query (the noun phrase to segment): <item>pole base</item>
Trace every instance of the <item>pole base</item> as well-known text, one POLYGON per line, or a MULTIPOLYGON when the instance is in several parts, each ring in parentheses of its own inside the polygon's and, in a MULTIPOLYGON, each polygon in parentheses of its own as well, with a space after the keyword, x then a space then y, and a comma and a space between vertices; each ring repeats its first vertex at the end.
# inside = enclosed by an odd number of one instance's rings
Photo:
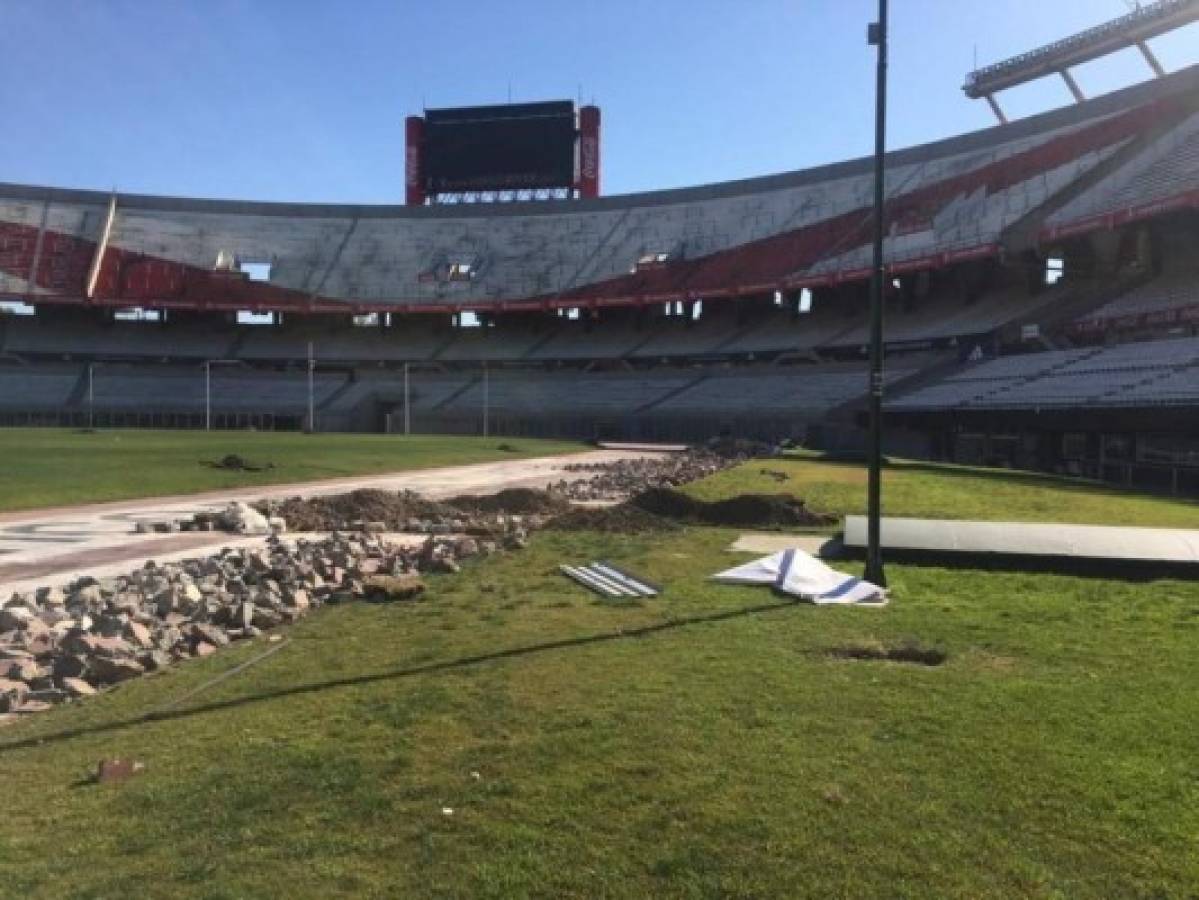
POLYGON ((864 580, 883 588, 887 588, 887 581, 884 569, 881 561, 868 561, 863 576, 864 580))

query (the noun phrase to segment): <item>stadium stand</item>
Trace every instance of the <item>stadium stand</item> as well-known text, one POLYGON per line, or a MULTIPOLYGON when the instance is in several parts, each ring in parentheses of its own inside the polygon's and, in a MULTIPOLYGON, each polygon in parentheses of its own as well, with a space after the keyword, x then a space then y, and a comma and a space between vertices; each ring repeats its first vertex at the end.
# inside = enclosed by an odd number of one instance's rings
POLYGON ((1188 318, 1199 321, 1199 270, 1185 269, 1158 277, 1099 307, 1079 319, 1077 325, 1102 327, 1109 323, 1118 324, 1122 322, 1139 323, 1149 317, 1158 321, 1168 321, 1185 312, 1188 318))
POLYGON ((1081 408, 1149 403, 1199 403, 1199 338, 1179 339, 1136 343, 1106 348, 1024 354, 972 364, 934 383, 888 401, 892 410, 939 410, 957 408, 1019 408, 1057 406, 1081 408))
MULTIPOLYGON (((691 440, 729 429, 761 437, 797 436, 851 450, 862 442, 872 165, 862 158, 803 171, 683 189, 569 201, 400 207, 270 203, 154 197, 0 184, 0 297, 28 314, 0 316, 0 423, 201 426, 210 402, 213 427, 398 430, 405 407, 416 430, 490 433, 691 440), (316 364, 308 423, 309 348, 316 364), (209 396, 204 393, 204 363, 212 361, 209 396)), ((888 155, 884 252, 889 269, 886 325, 889 438, 914 454, 1055 468, 1066 464, 1133 483, 1137 465, 1174 473, 1199 456, 1196 331, 1199 326, 1199 66, 1040 116, 888 155)))

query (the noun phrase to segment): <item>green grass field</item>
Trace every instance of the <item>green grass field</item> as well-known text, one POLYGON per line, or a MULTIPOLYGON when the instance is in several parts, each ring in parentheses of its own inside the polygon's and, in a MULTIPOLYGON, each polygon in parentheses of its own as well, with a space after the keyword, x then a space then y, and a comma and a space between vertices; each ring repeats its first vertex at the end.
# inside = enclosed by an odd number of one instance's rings
MULTIPOLYGON (((1199 504, 1137 493, 1095 482, 1043 474, 898 460, 883 468, 883 515, 989 521, 1012 521, 1182 528, 1199 528, 1199 504)), ((795 494, 806 499, 812 509, 840 514, 866 514, 867 471, 861 465, 806 458, 783 458, 744 465, 686 487, 697 498, 712 500, 743 492, 795 494), (783 483, 770 476, 769 472, 781 472, 789 476, 783 483)))
MULTIPOLYGON (((138 717, 267 647, 258 641, 0 730, 6 813, 0 820, 0 895, 19 897, 1189 897, 1199 888, 1199 768, 1195 766, 1199 713, 1199 585, 891 565, 894 602, 885 609, 832 609, 782 603, 763 589, 710 585, 705 576, 746 557, 724 551, 735 531, 694 528, 646 537, 541 532, 527 551, 469 566, 459 576, 435 578, 425 599, 412 605, 328 607, 288 631, 292 643, 271 658, 189 702, 172 718, 138 723, 138 717), (556 564, 605 557, 667 586, 663 597, 637 604, 606 604, 556 574, 556 564), (917 641, 949 654, 940 667, 840 659, 829 651, 869 641, 917 641), (123 784, 96 786, 83 779, 99 757, 144 759, 147 772, 123 784)), ((911 466, 888 471, 888 510, 905 513, 1194 525, 1196 507, 1030 477, 911 466)), ((693 488, 712 498, 770 482, 761 468, 786 468, 793 478, 785 486, 832 512, 856 508, 862 473, 853 467, 793 461, 748 464, 693 488)))
POLYGON ((52 429, 0 429, 0 459, 4 459, 4 477, 0 479, 0 511, 326 479, 430 467, 476 463, 584 450, 581 444, 527 439, 325 434, 313 435, 285 432, 214 432, 119 430, 90 433, 52 429), (255 464, 273 463, 273 468, 260 472, 237 472, 211 468, 202 463, 218 459, 235 453, 255 464), (507 444, 512 450, 499 450, 499 444, 507 444))

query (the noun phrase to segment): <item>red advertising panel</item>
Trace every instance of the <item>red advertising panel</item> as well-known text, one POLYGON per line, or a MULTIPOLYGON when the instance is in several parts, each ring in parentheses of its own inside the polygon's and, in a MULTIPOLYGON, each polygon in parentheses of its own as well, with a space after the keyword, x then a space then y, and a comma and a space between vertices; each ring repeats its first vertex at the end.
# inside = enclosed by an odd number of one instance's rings
POLYGON ((579 196, 583 198, 599 197, 600 185, 600 111, 598 107, 589 105, 579 108, 579 161, 578 184, 579 196))
POLYGON ((410 116, 406 118, 405 129, 406 146, 405 167, 405 201, 407 205, 424 205, 426 197, 423 179, 424 128, 425 124, 424 119, 418 116, 410 116))

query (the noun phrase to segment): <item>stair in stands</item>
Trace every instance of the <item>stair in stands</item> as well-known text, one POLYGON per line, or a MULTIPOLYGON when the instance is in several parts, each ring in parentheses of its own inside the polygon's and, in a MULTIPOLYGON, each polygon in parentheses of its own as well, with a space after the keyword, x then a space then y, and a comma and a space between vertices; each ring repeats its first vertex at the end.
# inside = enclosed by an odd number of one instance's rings
POLYGON ((86 365, 81 368, 79 376, 65 401, 64 406, 68 408, 78 407, 82 402, 87 390, 88 380, 88 369, 86 365))
POLYGON ((699 385, 710 377, 708 374, 698 376, 682 385, 663 394, 634 410, 634 414, 640 414, 648 411, 699 385))
POLYGON ((351 372, 346 378, 342 385, 328 395, 318 406, 318 410, 325 410, 334 407, 338 400, 357 384, 357 378, 356 373, 351 372))
POLYGON ((452 392, 446 397, 435 405, 429 412, 436 412, 444 409, 469 390, 482 382, 482 376, 474 376, 469 379, 460 387, 452 392))

